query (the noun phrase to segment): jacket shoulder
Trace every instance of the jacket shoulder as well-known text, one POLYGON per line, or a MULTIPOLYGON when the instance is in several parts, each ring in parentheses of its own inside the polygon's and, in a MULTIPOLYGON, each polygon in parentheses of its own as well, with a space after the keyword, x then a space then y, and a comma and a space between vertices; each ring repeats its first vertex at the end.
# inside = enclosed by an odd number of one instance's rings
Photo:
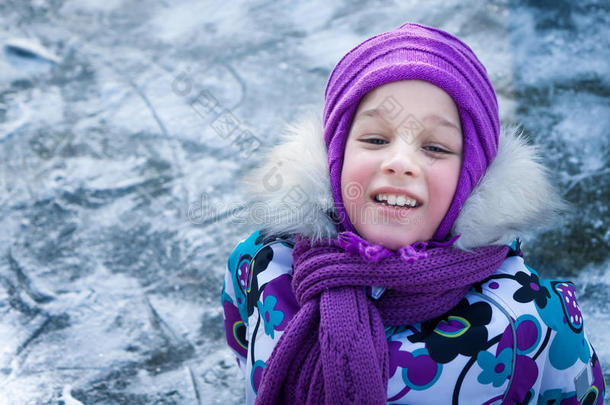
POLYGON ((238 243, 230 254, 226 265, 230 268, 235 268, 239 263, 242 257, 248 257, 252 258, 264 247, 274 243, 286 243, 292 246, 293 242, 293 236, 286 234, 268 234, 263 229, 259 229, 250 234, 247 238, 243 239, 238 243))
POLYGON ((270 234, 262 230, 257 230, 238 243, 229 256, 227 263, 227 274, 236 296, 241 304, 240 311, 243 321, 247 323, 247 319, 253 312, 265 284, 283 274, 292 272, 292 259, 291 252, 294 245, 293 236, 284 234, 270 234))
POLYGON ((569 325, 575 332, 582 330, 583 320, 576 298, 576 291, 574 283, 570 281, 541 277, 537 271, 528 266, 520 256, 513 256, 507 258, 493 275, 482 282, 477 288, 483 295, 500 302, 509 313, 515 318, 523 314, 530 313, 537 314, 545 324, 555 330, 563 329, 565 324, 569 325))
MULTIPOLYGON (((255 311, 262 289, 261 285, 274 271, 265 271, 269 268, 280 269, 286 273, 286 263, 289 257, 290 238, 280 235, 269 235, 261 230, 257 230, 238 242, 229 255, 221 295, 221 303, 223 307, 227 340, 229 345, 242 360, 246 358, 249 338, 248 331, 249 319, 255 311)), ((290 261, 287 268, 291 270, 290 261)))

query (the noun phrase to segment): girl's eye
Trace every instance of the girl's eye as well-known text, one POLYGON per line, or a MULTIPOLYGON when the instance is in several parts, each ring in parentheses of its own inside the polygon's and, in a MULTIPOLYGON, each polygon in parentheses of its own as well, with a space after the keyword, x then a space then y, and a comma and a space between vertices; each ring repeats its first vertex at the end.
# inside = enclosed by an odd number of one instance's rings
POLYGON ((449 153, 448 151, 437 146, 429 145, 431 146, 425 146, 424 149, 431 152, 438 153, 449 153))
POLYGON ((387 141, 383 139, 379 138, 370 138, 368 139, 363 139, 362 142, 369 143, 377 145, 381 145, 382 144, 387 143, 387 141))

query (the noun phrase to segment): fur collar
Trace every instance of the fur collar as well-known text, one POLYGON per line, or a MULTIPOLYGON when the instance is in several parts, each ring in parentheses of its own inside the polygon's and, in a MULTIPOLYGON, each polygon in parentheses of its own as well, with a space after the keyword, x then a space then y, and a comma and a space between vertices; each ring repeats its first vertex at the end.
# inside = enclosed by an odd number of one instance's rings
MULTIPOLYGON (((312 115, 300 119, 295 124, 289 125, 281 136, 280 143, 266 152, 262 165, 252 171, 242 180, 250 199, 250 217, 253 223, 273 234, 282 235, 300 233, 314 240, 337 236, 331 214, 334 209, 327 164, 327 158, 320 119, 312 115)), ((546 168, 541 163, 536 146, 528 145, 517 125, 502 125, 501 130, 498 154, 477 186, 466 201, 452 229, 451 235, 461 234, 454 246, 467 250, 478 246, 508 244, 518 236, 522 237, 551 224, 556 214, 565 208, 565 204, 550 184, 546 168)))

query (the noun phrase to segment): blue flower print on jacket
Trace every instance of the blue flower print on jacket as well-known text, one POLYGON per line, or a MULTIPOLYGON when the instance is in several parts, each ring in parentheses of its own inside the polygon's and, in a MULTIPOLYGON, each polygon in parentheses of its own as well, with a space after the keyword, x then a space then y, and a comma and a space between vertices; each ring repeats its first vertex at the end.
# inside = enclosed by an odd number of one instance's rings
POLYGON ((509 389, 506 395, 507 400, 512 401, 507 403, 524 404, 528 404, 529 399, 533 397, 533 387, 539 375, 539 370, 537 365, 530 355, 540 346, 541 342, 542 329, 540 324, 536 318, 530 314, 524 314, 514 321, 515 332, 510 325, 506 328, 501 337, 496 350, 496 356, 499 357, 505 351, 510 350, 511 354, 511 358, 502 360, 508 361, 512 368, 508 375, 512 375, 513 371, 519 377, 511 382, 509 389), (517 338, 515 365, 512 364, 512 358, 514 345, 513 332, 517 338))
POLYGON ((482 384, 491 384, 495 387, 499 387, 504 384, 506 380, 511 373, 512 360, 513 352, 512 348, 506 347, 496 357, 488 351, 480 351, 477 357, 477 363, 482 368, 482 372, 478 375, 478 381, 482 384))
POLYGON ((284 313, 280 310, 275 310, 275 306, 277 303, 277 298, 272 295, 265 295, 263 304, 259 301, 257 302, 257 306, 262 318, 264 323, 265 333, 274 339, 274 329, 279 326, 284 318, 284 313))
POLYGON ((552 366, 560 370, 564 370, 572 366, 579 359, 583 362, 587 362, 591 354, 583 332, 583 325, 582 316, 576 299, 574 286, 571 282, 544 280, 541 285, 551 291, 551 297, 548 305, 544 308, 537 308, 542 319, 548 327, 556 331, 549 348, 549 359, 552 366))

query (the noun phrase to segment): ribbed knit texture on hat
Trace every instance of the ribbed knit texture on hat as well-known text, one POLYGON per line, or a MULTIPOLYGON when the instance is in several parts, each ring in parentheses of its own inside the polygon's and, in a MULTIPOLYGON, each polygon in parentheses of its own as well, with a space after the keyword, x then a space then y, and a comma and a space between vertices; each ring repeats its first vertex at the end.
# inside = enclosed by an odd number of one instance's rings
POLYGON ((330 75, 325 94, 324 123, 324 136, 328 152, 328 160, 331 184, 335 205, 340 221, 339 231, 356 232, 344 208, 340 184, 344 150, 354 114, 362 97, 368 92, 386 83, 409 79, 425 80, 441 88, 452 97, 458 109, 463 133, 463 163, 455 195, 446 215, 432 238, 439 241, 446 239, 465 201, 497 154, 500 127, 497 101, 495 92, 484 67, 470 48, 456 37, 439 29, 412 23, 407 23, 391 31, 374 36, 354 48, 341 59, 330 75))
POLYGON ((255 404, 386 404, 389 373, 389 357, 384 325, 406 325, 431 319, 450 310, 464 297, 472 284, 489 276, 501 265, 508 251, 508 246, 486 246, 468 252, 449 246, 422 244, 396 252, 372 244, 347 231, 329 244, 317 243, 298 237, 293 250, 293 289, 300 308, 286 328, 265 365, 255 404), (389 289, 377 300, 368 299, 364 287, 372 285, 384 286, 389 289))

